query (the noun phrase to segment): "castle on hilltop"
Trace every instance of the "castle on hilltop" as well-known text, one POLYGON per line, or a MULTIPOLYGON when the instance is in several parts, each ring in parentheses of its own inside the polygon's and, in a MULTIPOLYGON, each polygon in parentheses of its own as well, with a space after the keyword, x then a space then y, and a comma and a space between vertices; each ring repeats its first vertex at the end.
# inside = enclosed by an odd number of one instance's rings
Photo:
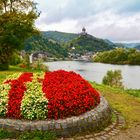
POLYGON ((87 35, 86 28, 84 27, 83 26, 82 31, 80 34, 81 35, 87 35))

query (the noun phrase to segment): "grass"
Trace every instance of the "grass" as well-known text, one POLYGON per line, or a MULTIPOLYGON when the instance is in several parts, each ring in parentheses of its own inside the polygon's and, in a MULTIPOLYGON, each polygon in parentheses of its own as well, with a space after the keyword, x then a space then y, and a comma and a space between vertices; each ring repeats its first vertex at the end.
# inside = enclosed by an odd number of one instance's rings
POLYGON ((38 131, 34 131, 32 132, 25 132, 20 135, 17 139, 20 140, 56 140, 56 135, 52 132, 44 131, 46 132, 38 131))
POLYGON ((25 140, 56 140, 56 136, 55 133, 47 131, 44 132, 40 131, 25 132, 19 133, 21 132, 14 132, 2 129, 0 129, 0 139, 8 139, 6 138, 10 139, 25 140))
POLYGON ((18 66, 10 66, 9 70, 5 71, 0 71, 0 82, 1 84, 3 80, 7 78, 5 77, 14 73, 25 72, 40 72, 40 70, 26 69, 28 68, 24 69, 26 68, 22 68, 18 66))
POLYGON ((133 96, 138 97, 140 98, 140 90, 128 89, 124 91, 128 92, 126 93, 131 95, 133 96))
POLYGON ((2 129, 0 129, 0 139, 13 138, 19 137, 17 136, 20 134, 17 133, 13 133, 13 132, 2 129))
MULTIPOLYGON (((130 91, 134 91, 132 90, 126 90, 115 88, 114 88, 107 86, 94 83, 91 83, 93 86, 94 87, 98 90, 99 90, 102 95, 107 99, 109 103, 112 108, 118 111, 125 117, 126 121, 126 125, 129 127, 134 125, 139 122, 140 124, 140 98, 138 98, 140 94, 138 90, 137 92, 136 90, 137 94, 134 94, 130 91), (138 93, 138 97, 133 97, 136 96, 137 96, 138 93)), ((134 92, 135 93, 135 89, 134 92)))

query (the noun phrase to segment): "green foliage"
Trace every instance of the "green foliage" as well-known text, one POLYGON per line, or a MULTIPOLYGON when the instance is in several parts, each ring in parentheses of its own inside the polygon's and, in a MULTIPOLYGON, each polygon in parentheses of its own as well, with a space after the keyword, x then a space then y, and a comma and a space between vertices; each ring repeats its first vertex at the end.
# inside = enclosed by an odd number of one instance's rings
POLYGON ((23 58, 23 61, 18 65, 22 68, 28 68, 29 69, 30 68, 30 64, 29 55, 30 57, 29 53, 26 53, 23 58))
POLYGON ((138 97, 140 98, 140 90, 132 89, 128 89, 126 90, 127 94, 129 94, 133 96, 138 97))
POLYGON ((22 62, 22 60, 19 55, 18 53, 13 53, 13 54, 10 60, 10 65, 16 65, 22 62))
POLYGON ((96 38, 90 35, 80 35, 80 36, 76 38, 69 42, 68 42, 67 46, 70 50, 74 45, 75 49, 75 51, 74 49, 75 53, 85 54, 83 53, 91 51, 94 52, 108 50, 109 50, 113 49, 115 45, 112 42, 112 44, 107 42, 106 40, 96 38))
POLYGON ((4 1, 0 1, 0 24, 0 65, 4 65, 6 66, 3 68, 0 66, 0 69, 4 69, 8 69, 9 62, 11 58, 14 51, 17 50, 21 50, 23 47, 24 41, 29 37, 38 32, 35 30, 34 23, 38 16, 38 13, 35 6, 35 3, 30 0, 20 0, 22 1, 16 0, 2 0, 4 1))
POLYGON ((17 133, 13 133, 12 131, 8 131, 3 129, 0 129, 0 139, 12 138, 16 138, 14 137, 18 136, 17 133))
POLYGON ((100 51, 109 50, 113 49, 115 45, 111 42, 110 41, 96 38, 90 35, 82 35, 65 33, 57 32, 43 32, 42 35, 38 36, 34 36, 26 41, 25 44, 25 51, 29 52, 36 51, 44 51, 48 52, 51 56, 59 58, 60 57, 62 57, 63 58, 68 56, 68 52, 71 52, 71 48, 74 47, 75 47, 74 53, 78 53, 83 54, 86 52, 92 51, 95 52, 100 51))
POLYGON ((121 79, 122 81, 122 77, 121 72, 122 71, 118 70, 113 71, 111 70, 107 72, 106 76, 104 76, 102 83, 106 85, 108 85, 114 87, 121 87, 122 89, 123 85, 121 79))
POLYGON ((3 63, 1 64, 0 62, 0 71, 6 70, 9 69, 9 64, 7 63, 3 63))
POLYGON ((73 40, 73 39, 78 37, 80 35, 72 33, 67 33, 55 31, 46 31, 48 32, 43 32, 42 34, 49 39, 51 39, 55 41, 65 43, 70 41, 73 40))
POLYGON ((135 49, 130 49, 120 48, 116 48, 116 49, 109 51, 101 52, 96 55, 93 59, 94 62, 111 63, 109 64, 127 64, 136 65, 140 65, 140 52, 135 49))
POLYGON ((48 71, 49 71, 48 65, 47 67, 44 63, 43 65, 43 61, 39 60, 38 61, 34 61, 31 65, 30 63, 30 68, 34 70, 48 71))
POLYGON ((52 132, 44 131, 46 132, 40 131, 35 131, 31 132, 25 132, 21 135, 20 136, 18 139, 19 140, 56 140, 56 135, 52 132))
POLYGON ((107 100, 112 108, 120 112, 124 117, 126 121, 126 123, 127 125, 132 127, 132 124, 136 125, 136 122, 140 122, 140 98, 134 97, 129 95, 127 91, 128 90, 125 90, 121 88, 116 88, 101 84, 92 83, 93 87, 100 91, 100 92, 107 100))
POLYGON ((2 129, 0 129, 0 139, 10 139, 25 140, 56 140, 57 138, 54 132, 44 131, 45 132, 41 131, 39 131, 35 130, 37 131, 27 132, 23 132, 21 133, 17 132, 9 131, 2 129))
POLYGON ((47 40, 49 39, 41 35, 36 35, 38 36, 33 36, 33 37, 27 40, 26 40, 25 44, 25 48, 24 48, 26 52, 30 52, 41 51, 47 52, 49 55, 50 56, 56 57, 58 58, 63 57, 61 58, 69 56, 68 55, 68 54, 67 50, 63 48, 63 46, 59 43, 51 40, 47 40))

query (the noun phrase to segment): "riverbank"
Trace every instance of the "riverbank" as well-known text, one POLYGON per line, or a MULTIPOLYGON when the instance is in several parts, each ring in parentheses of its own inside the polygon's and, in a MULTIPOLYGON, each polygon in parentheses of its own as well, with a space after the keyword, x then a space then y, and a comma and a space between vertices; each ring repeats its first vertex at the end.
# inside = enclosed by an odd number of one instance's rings
POLYGON ((116 64, 127 65, 125 64, 130 65, 140 65, 140 51, 136 49, 132 48, 118 48, 108 51, 100 52, 96 54, 93 58, 94 63, 95 62, 98 62, 110 64, 116 64))

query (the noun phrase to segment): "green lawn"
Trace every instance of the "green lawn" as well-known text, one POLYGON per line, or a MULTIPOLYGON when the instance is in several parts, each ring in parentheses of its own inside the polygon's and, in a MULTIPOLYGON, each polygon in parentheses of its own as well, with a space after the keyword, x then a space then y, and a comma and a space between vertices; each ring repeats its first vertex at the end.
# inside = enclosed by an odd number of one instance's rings
POLYGON ((125 117, 126 121, 126 124, 129 128, 129 126, 133 126, 136 123, 140 123, 140 91, 138 90, 125 90, 117 88, 114 88, 107 86, 94 83, 91 83, 93 86, 94 87, 107 99, 111 107, 118 111, 125 117))
POLYGON ((17 66, 10 66, 9 70, 5 71, 0 71, 0 84, 6 77, 6 76, 10 75, 14 73, 25 72, 40 72, 40 70, 26 69, 28 68, 24 69, 26 68, 21 68, 17 66))

